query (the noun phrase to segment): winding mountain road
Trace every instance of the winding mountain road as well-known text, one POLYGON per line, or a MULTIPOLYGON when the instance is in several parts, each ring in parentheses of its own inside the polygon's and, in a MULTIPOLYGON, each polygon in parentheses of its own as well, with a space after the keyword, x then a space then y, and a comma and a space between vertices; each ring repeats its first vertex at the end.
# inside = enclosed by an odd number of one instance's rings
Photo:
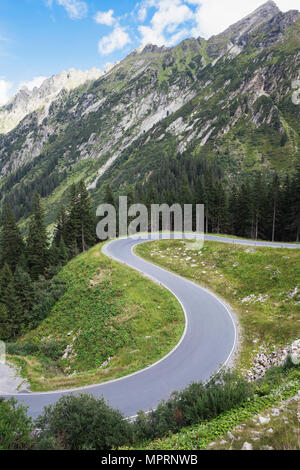
MULTIPOLYGON (((195 381, 206 381, 222 366, 228 362, 233 354, 237 345, 237 332, 234 320, 228 307, 218 298, 210 292, 196 284, 140 258, 134 254, 133 249, 136 245, 145 241, 144 239, 130 238, 124 238, 111 241, 103 246, 103 253, 111 258, 129 266, 164 286, 174 294, 182 305, 186 318, 186 327, 180 342, 168 355, 155 364, 141 371, 117 380, 96 385, 71 390, 39 393, 18 393, 15 398, 29 408, 28 413, 35 418, 43 412, 43 407, 56 402, 62 395, 84 393, 90 393, 97 397, 104 396, 111 406, 120 410, 127 416, 135 416, 138 410, 147 411, 156 407, 160 400, 167 399, 174 390, 180 390, 195 381)), ((260 242, 256 242, 211 236, 205 236, 206 240, 254 246, 296 248, 300 248, 300 245, 260 242)), ((171 238, 162 233, 159 238, 171 238)), ((154 234, 150 239, 155 240, 159 236, 154 234)), ((9 398, 9 394, 4 397, 9 398)))

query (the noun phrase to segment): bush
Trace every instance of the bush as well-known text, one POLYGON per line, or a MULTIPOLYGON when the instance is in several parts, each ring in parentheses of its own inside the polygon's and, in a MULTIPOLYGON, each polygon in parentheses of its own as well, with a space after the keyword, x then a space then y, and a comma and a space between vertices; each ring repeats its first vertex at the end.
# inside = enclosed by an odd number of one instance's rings
POLYGON ((30 342, 18 343, 8 343, 6 346, 7 353, 11 355, 24 356, 38 355, 45 356, 51 360, 55 361, 61 358, 68 343, 63 342, 59 342, 55 340, 50 340, 52 341, 43 342, 40 344, 35 344, 30 342))
POLYGON ((34 329, 48 316, 52 308, 55 304, 63 295, 65 291, 66 287, 64 282, 62 282, 55 278, 49 280, 41 277, 39 281, 35 282, 34 287, 34 303, 31 314, 31 320, 30 329, 34 329))
POLYGON ((8 402, 0 398, 0 450, 25 450, 31 448, 33 442, 31 436, 33 429, 32 419, 28 417, 26 408, 22 406, 17 406, 16 400, 12 398, 8 402))
POLYGON ((41 430, 36 448, 42 449, 44 444, 46 449, 53 448, 61 448, 67 450, 106 450, 117 449, 118 447, 132 442, 132 426, 119 411, 114 410, 107 405, 103 399, 97 399, 91 395, 82 394, 77 396, 73 395, 64 396, 55 404, 45 408, 44 414, 37 419, 36 425, 41 430))
POLYGON ((147 415, 141 411, 135 423, 136 433, 138 439, 151 439, 164 436, 170 432, 175 433, 181 428, 204 421, 212 419, 224 412, 236 407, 247 400, 252 395, 252 386, 242 377, 236 373, 228 372, 222 372, 214 377, 207 385, 200 383, 194 383, 181 392, 174 392, 168 401, 160 403, 156 410, 147 415))
POLYGON ((40 354, 41 354, 54 361, 56 361, 62 357, 64 353, 67 343, 63 342, 59 342, 55 340, 51 340, 51 341, 41 343, 39 349, 40 354))
POLYGON ((35 344, 29 342, 25 342, 23 343, 7 343, 6 346, 6 352, 11 355, 18 355, 23 356, 32 355, 37 352, 39 351, 39 346, 35 344))

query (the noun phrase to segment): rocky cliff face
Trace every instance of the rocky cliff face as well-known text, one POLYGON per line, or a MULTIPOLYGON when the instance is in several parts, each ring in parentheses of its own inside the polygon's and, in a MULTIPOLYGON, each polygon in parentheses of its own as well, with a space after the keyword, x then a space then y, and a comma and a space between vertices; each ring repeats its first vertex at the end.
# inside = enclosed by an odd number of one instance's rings
POLYGON ((63 71, 61 74, 53 76, 45 80, 40 87, 35 87, 32 91, 24 87, 12 98, 8 104, 0 108, 0 133, 7 133, 16 127, 25 116, 36 110, 43 109, 45 115, 47 114, 49 107, 54 100, 58 98, 62 90, 70 91, 89 81, 93 81, 99 78, 103 73, 96 68, 92 69, 84 72, 78 70, 72 69, 68 71, 63 71))
POLYGON ((49 79, 31 94, 23 90, 5 107, 0 110, 0 127, 4 128, 9 116, 11 128, 20 121, 10 132, 0 134, 0 191, 3 204, 4 196, 20 205, 19 215, 26 214, 30 194, 36 189, 49 199, 49 215, 54 212, 53 201, 61 201, 70 183, 81 177, 85 178, 96 201, 100 196, 105 182, 110 181, 118 190, 143 180, 160 164, 164 157, 184 152, 205 154, 220 161, 232 179, 242 171, 250 171, 260 168, 275 168, 281 170, 292 170, 299 155, 300 141, 300 108, 292 103, 293 81, 300 78, 300 14, 295 11, 281 13, 273 2, 269 2, 221 34, 206 41, 202 38, 186 40, 174 48, 159 47, 150 45, 135 51, 102 77, 96 69, 91 75, 73 79, 73 75, 49 79))

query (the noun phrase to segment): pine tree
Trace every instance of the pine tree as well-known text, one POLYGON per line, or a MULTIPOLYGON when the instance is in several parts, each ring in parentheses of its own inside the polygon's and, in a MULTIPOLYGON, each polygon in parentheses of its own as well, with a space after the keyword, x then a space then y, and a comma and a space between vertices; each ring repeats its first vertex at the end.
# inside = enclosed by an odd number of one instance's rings
POLYGON ((7 313, 7 329, 9 329, 10 337, 13 338, 17 336, 21 329, 22 323, 22 311, 20 303, 16 293, 13 275, 8 264, 5 264, 0 273, 0 281, 1 303, 5 306, 7 313))
POLYGON ((235 235, 243 237, 250 237, 253 217, 253 201, 250 184, 248 179, 241 184, 239 189, 237 197, 236 212, 236 231, 235 235))
POLYGON ((14 271, 24 251, 24 243, 20 232, 15 221, 15 219, 9 204, 6 204, 3 212, 2 221, 2 228, 0 240, 0 267, 3 267, 6 262, 12 271, 14 271))
POLYGON ((67 263, 69 256, 68 250, 65 243, 63 238, 61 238, 59 245, 57 249, 57 257, 58 265, 63 266, 67 263))
POLYGON ((12 329, 9 320, 8 312, 6 307, 0 300, 0 340, 5 341, 7 341, 11 339, 12 335, 12 329))
POLYGON ((78 191, 76 185, 72 184, 70 191, 69 201, 68 205, 66 226, 65 241, 67 247, 71 258, 76 255, 80 252, 78 244, 78 240, 80 232, 81 225, 80 221, 79 198, 78 191))
POLYGON ((226 231, 228 216, 228 208, 226 195, 222 184, 219 180, 213 185, 211 199, 211 206, 210 213, 211 211, 212 231, 220 234, 221 231, 225 232, 226 231))
POLYGON ((272 238, 272 242, 275 242, 276 227, 278 219, 278 207, 280 196, 280 184, 279 179, 277 174, 275 174, 273 178, 272 187, 272 238))
POLYGON ((79 184, 79 215, 80 225, 79 242, 80 250, 84 251, 94 245, 96 241, 96 219, 91 207, 89 196, 83 179, 79 184))
POLYGON ((293 197, 292 210, 293 214, 294 224, 296 235, 295 239, 297 243, 298 242, 300 241, 300 164, 299 162, 293 181, 293 197))
POLYGON ((44 216, 39 195, 36 193, 34 197, 34 212, 31 218, 29 226, 29 230, 26 249, 29 272, 32 279, 37 280, 40 275, 44 275, 49 263, 49 244, 47 232, 44 223, 44 216))
POLYGON ((19 301, 21 312, 19 320, 20 324, 24 327, 30 323, 31 312, 34 302, 34 292, 33 283, 28 273, 24 271, 21 267, 17 266, 14 276, 14 283, 16 295, 19 301))
POLYGON ((58 246, 59 246, 61 239, 65 240, 66 236, 67 224, 67 215, 66 210, 64 206, 62 206, 58 216, 54 232, 53 241, 57 247, 58 246))

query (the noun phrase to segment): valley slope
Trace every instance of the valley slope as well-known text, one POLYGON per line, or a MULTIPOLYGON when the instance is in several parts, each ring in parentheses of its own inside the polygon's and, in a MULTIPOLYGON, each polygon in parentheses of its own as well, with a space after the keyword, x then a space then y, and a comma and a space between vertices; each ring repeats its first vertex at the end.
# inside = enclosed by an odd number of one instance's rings
MULTIPOLYGON (((30 214, 32 193, 37 189, 45 199, 48 225, 53 223, 70 185, 84 177, 89 187, 95 206, 103 200, 105 184, 109 182, 116 193, 127 193, 135 183, 143 184, 156 169, 160 168, 165 158, 181 155, 202 155, 222 166, 228 182, 238 178, 241 173, 259 170, 267 171, 275 169, 278 173, 293 172, 300 155, 300 130, 299 107, 292 102, 293 82, 300 78, 300 14, 296 11, 281 13, 274 2, 269 2, 224 32, 207 40, 201 38, 185 40, 173 48, 159 47, 151 45, 133 52, 111 70, 95 80, 86 81, 73 90, 66 85, 57 95, 51 95, 46 105, 29 113, 8 133, 3 126, 0 137, 0 206, 6 199, 12 203, 18 219, 25 218, 30 214)), ((0 122, 16 110, 14 101, 0 109, 0 122)))

